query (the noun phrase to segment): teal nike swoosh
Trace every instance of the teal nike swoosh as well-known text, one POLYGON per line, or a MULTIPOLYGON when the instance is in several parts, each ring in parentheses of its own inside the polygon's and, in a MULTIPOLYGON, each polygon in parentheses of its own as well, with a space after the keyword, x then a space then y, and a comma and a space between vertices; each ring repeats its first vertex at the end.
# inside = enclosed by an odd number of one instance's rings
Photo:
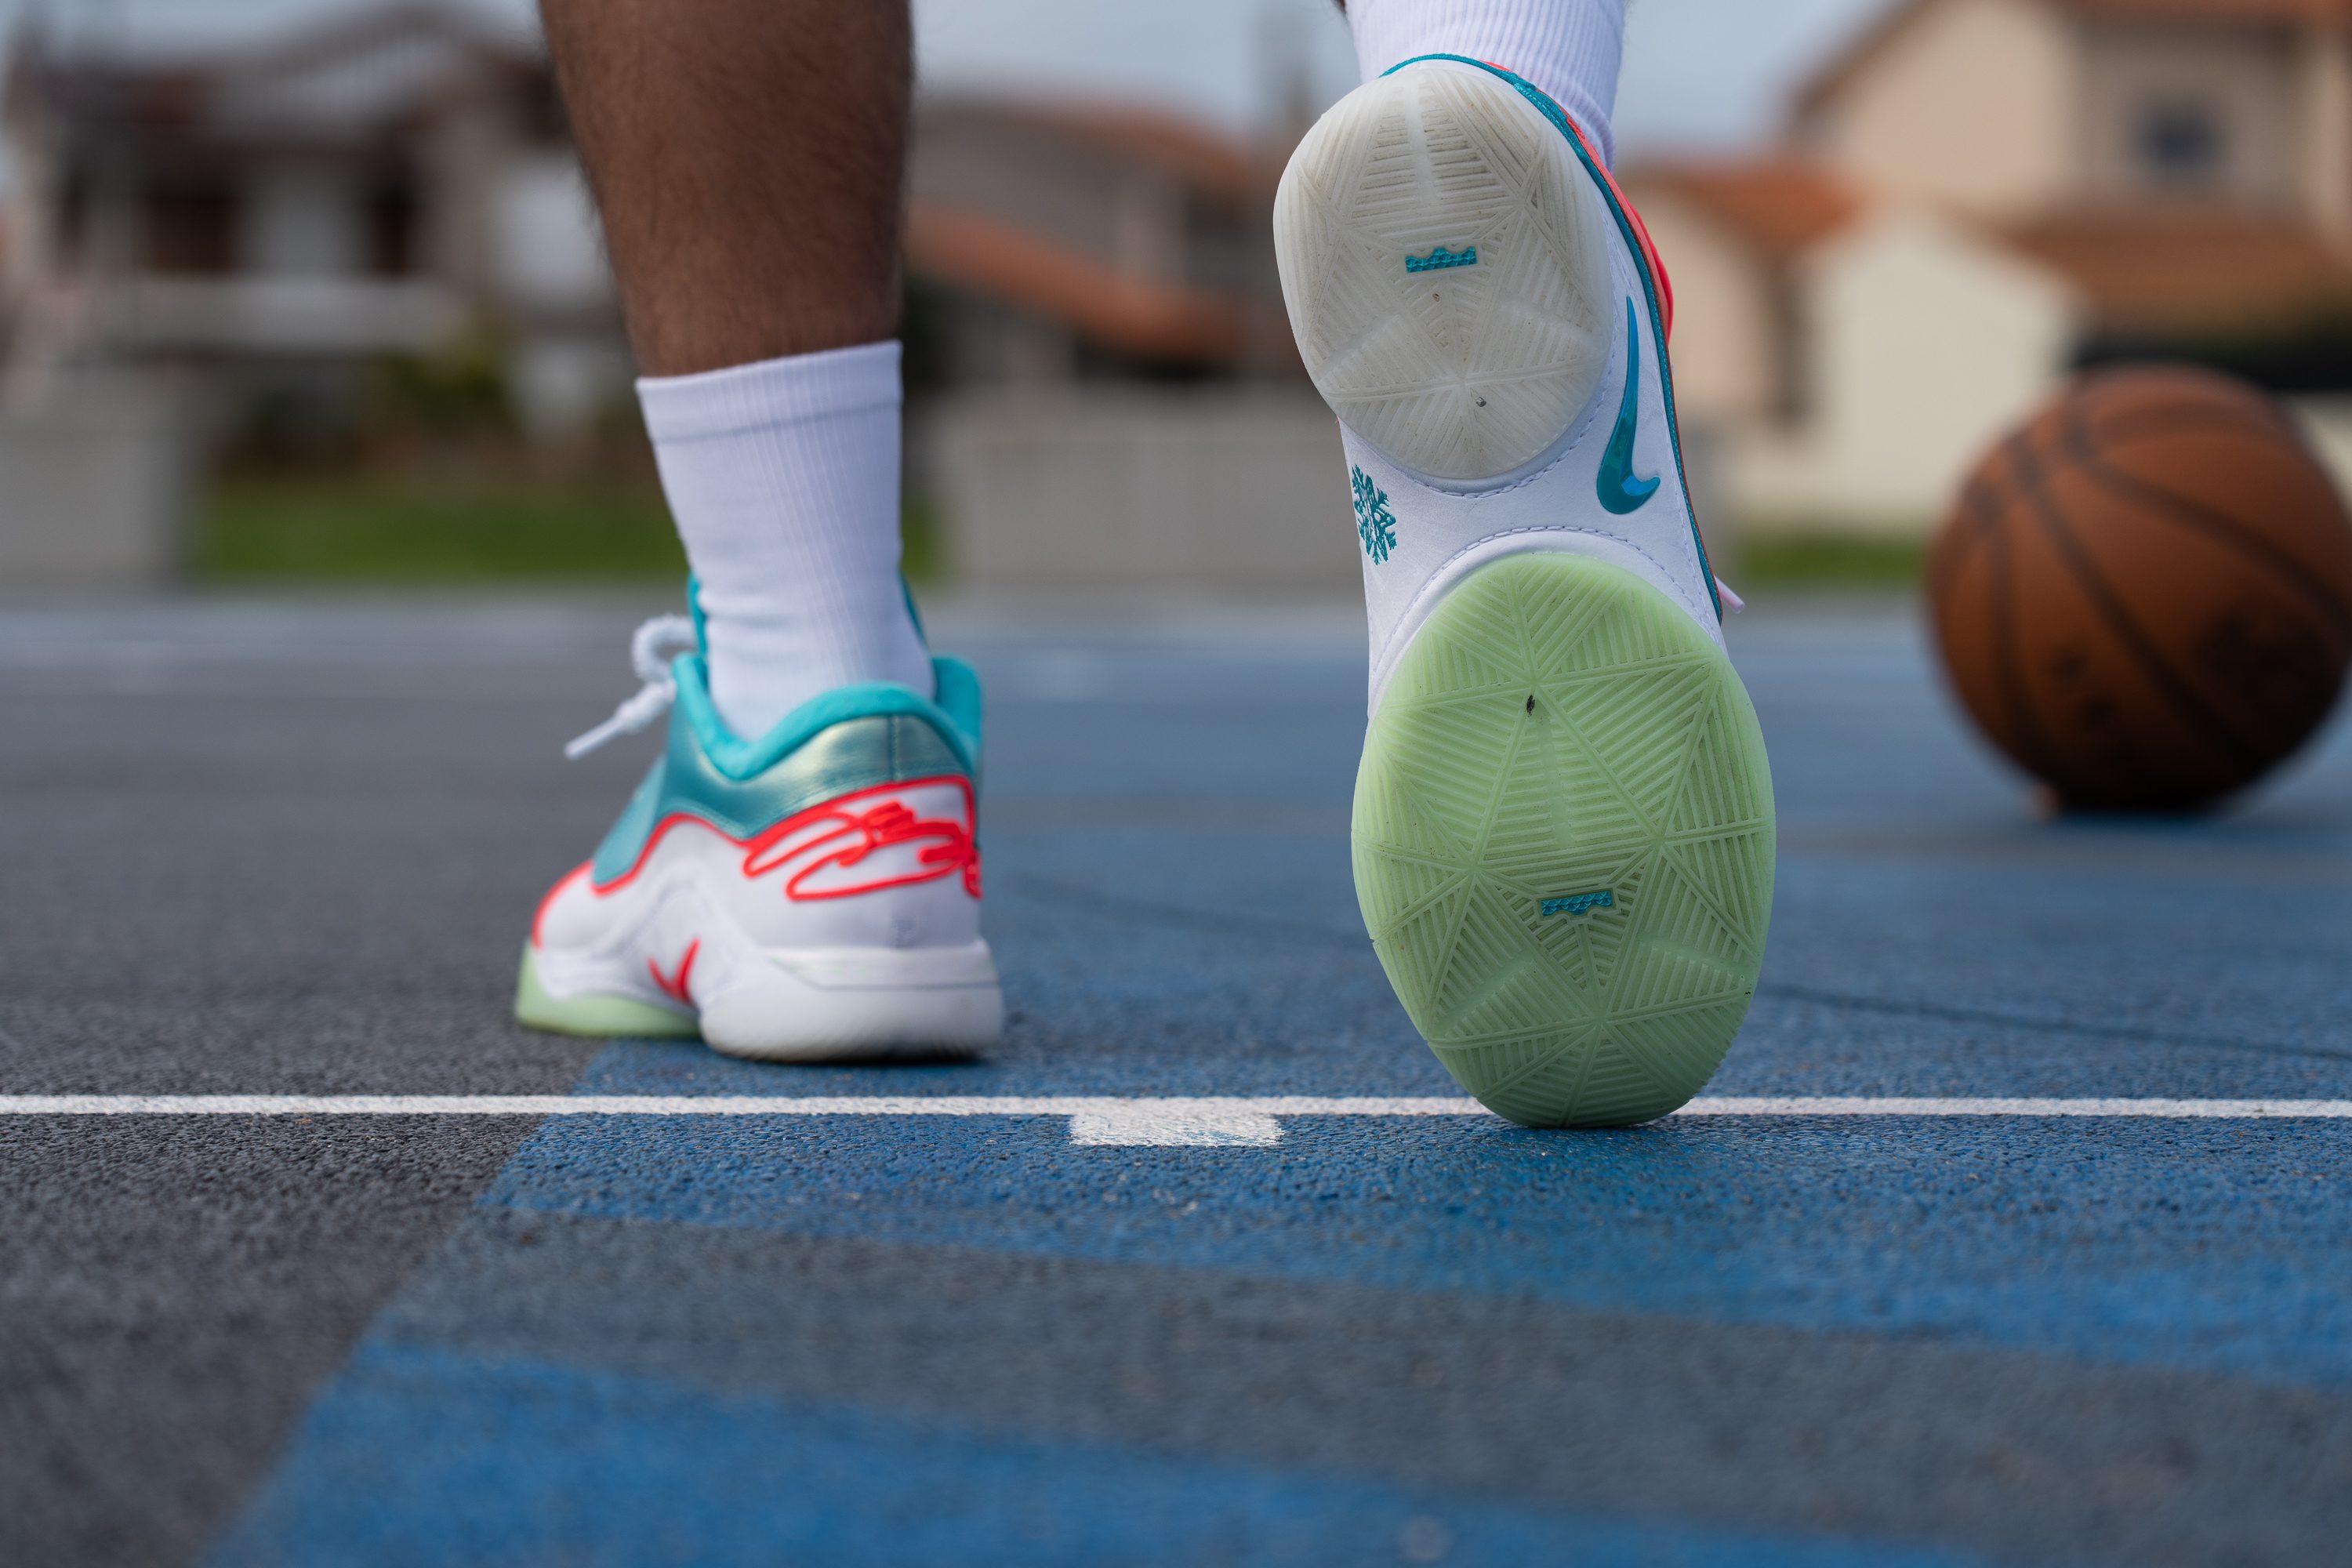
POLYGON ((1631 470, 1638 424, 1640 348, 1633 300, 1626 300, 1628 366, 1621 404, 1597 476, 1598 499, 1604 509, 1613 514, 1627 514, 1642 507, 1659 488, 1660 477, 1636 478, 1631 470))

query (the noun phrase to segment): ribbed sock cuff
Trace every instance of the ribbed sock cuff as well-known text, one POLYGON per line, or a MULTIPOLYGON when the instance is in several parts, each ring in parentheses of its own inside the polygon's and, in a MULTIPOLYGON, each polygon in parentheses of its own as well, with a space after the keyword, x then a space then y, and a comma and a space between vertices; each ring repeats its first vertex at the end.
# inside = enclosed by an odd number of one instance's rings
POLYGON ((636 384, 649 437, 656 441, 691 440, 899 405, 901 344, 894 340, 668 377, 641 377, 636 384))
POLYGON ((899 577, 900 344, 886 342, 679 376, 642 379, 637 389, 667 495, 699 590, 714 703, 730 729, 748 738, 762 734, 791 709, 829 689, 859 681, 890 681, 927 694, 931 689, 930 662, 908 611, 899 577))

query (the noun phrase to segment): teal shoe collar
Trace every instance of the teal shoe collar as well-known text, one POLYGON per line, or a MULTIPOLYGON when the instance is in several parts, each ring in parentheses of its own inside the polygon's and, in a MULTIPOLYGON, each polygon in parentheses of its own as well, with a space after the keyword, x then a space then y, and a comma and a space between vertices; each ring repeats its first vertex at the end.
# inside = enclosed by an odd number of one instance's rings
POLYGON ((796 707, 756 740, 738 736, 725 725, 709 694, 707 666, 700 653, 679 654, 671 666, 679 713, 711 767, 727 779, 743 783, 764 773, 824 730, 850 720, 898 716, 923 719, 940 733, 968 773, 978 773, 982 720, 980 681, 970 665, 950 656, 933 656, 934 696, 929 698, 896 683, 861 682, 833 689, 796 707))

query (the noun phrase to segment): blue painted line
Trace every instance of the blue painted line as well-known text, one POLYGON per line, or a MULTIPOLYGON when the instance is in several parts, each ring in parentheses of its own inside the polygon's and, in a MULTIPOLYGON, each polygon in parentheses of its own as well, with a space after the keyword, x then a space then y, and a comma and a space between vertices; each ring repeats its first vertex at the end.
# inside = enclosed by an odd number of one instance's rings
POLYGON ((848 1408, 803 1406, 583 1369, 377 1342, 363 1348, 305 1419, 284 1468, 212 1558, 217 1568, 525 1562, 635 1568, 647 1563, 878 1564, 1188 1564, 1242 1561, 1344 1565, 1418 1560, 1465 1563, 1641 1564, 1651 1568, 1932 1568, 1965 1559, 1877 1544, 1770 1537, 1563 1514, 1414 1494, 1368 1478, 1286 1473, 950 1429, 848 1408))
POLYGON ((549 1122, 527 1142, 481 1201, 524 1209, 1193 1268, 1423 1290, 1535 1295, 1579 1307, 1796 1327, 1920 1333, 2113 1362, 2194 1368, 2294 1383, 2352 1381, 2352 1138, 2335 1127, 2155 1123, 2063 1127, 1907 1122, 1800 1128, 1686 1122, 1622 1134, 1536 1134, 1484 1121, 1321 1121, 1294 1123, 1277 1154, 1255 1150, 1071 1148, 1060 1125, 1021 1121, 776 1122, 687 1119, 636 1125, 549 1122))

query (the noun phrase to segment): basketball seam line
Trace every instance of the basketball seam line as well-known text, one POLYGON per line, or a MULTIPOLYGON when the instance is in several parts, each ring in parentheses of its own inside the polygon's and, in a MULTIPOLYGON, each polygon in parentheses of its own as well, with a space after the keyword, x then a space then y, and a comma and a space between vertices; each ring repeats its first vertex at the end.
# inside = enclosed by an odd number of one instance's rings
POLYGON ((2256 767, 2263 762, 2254 749, 2238 738, 2218 713, 2211 711, 2156 648, 2104 574, 2090 561, 2042 477, 2039 460, 2021 440, 2015 463, 2028 504, 2126 654, 2186 725, 2228 762, 2256 767))
POLYGON ((2162 406, 2125 413, 2102 423, 2096 433, 2103 438, 2127 441, 2200 429, 2248 437, 2273 436, 2293 428, 2282 421, 2261 415, 2223 411, 2207 407, 2162 406))
MULTIPOLYGON (((2046 780, 2065 770, 2056 766, 2056 750, 2043 731, 2026 688, 2022 671, 2023 651, 2016 604, 2017 555, 2009 535, 2006 512, 1993 512, 1986 520, 1987 563, 1997 681, 2021 749, 2038 763, 2032 770, 2046 780)), ((2013 450, 2011 454, 2012 469, 2017 462, 2013 450)))
POLYGON ((2113 465, 2096 447, 2087 423, 2071 416, 2063 421, 2063 442, 2086 477, 2116 498, 2135 501, 2168 514, 2184 525, 2236 548, 2274 574, 2286 585, 2310 601, 2338 631, 2352 631, 2352 605, 2341 605, 2312 580, 2314 570, 2277 545, 2224 515, 2113 465))
MULTIPOLYGON (((2263 409, 2227 409, 2210 405, 2159 405, 2125 411, 2100 426, 2099 437, 2137 440, 2149 435, 2177 435, 2184 430, 2203 430, 2228 435, 2296 435, 2294 424, 2263 409)), ((2083 418, 2092 418, 2087 410, 2083 418)))

